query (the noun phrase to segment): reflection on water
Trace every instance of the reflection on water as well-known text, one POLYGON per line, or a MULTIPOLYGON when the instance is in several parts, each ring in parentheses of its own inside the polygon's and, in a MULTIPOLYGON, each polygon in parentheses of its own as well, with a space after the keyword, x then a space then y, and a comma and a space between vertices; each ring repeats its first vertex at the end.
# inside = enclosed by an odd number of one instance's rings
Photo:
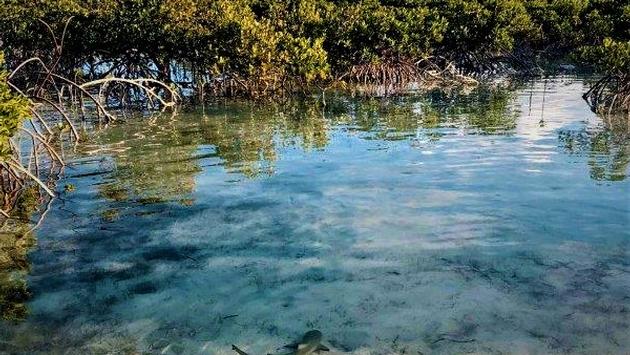
POLYGON ((558 132, 561 145, 568 154, 587 154, 591 177, 592 179, 599 180, 621 181, 626 179, 628 168, 630 161, 630 121, 625 117, 604 117, 603 125, 605 129, 598 127, 587 127, 577 130, 561 130, 558 132))
POLYGON ((630 267, 628 251, 630 216, 628 169, 629 144, 628 121, 595 117, 581 101, 582 82, 558 79, 528 84, 517 90, 493 91, 480 90, 467 95, 437 93, 380 100, 336 98, 325 107, 305 100, 278 104, 217 103, 202 111, 127 122, 96 132, 93 142, 80 146, 61 183, 77 186, 54 203, 27 261, 26 251, 34 245, 34 238, 5 237, 0 260, 0 305, 7 320, 0 327, 0 352, 56 351, 82 353, 189 353, 232 354, 232 342, 252 354, 271 353, 313 328, 320 329, 333 353, 497 353, 501 352, 546 353, 562 352, 623 353, 629 348, 630 267))

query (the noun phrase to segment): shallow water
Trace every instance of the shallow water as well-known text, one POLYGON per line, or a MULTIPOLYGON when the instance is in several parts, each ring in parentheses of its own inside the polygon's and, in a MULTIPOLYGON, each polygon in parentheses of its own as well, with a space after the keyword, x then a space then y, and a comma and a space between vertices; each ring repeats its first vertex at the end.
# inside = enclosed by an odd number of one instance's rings
POLYGON ((486 353, 626 353, 630 352, 630 182, 627 178, 630 149, 628 120, 603 120, 590 112, 580 97, 586 86, 578 79, 559 78, 525 84, 517 89, 492 93, 480 90, 463 97, 433 94, 381 100, 331 99, 325 109, 304 101, 281 105, 215 104, 199 112, 134 120, 98 131, 93 140, 72 154, 56 200, 37 234, 37 243, 29 255, 30 268, 26 280, 32 297, 26 304, 30 313, 24 320, 0 324, 0 351, 8 352, 232 354, 231 343, 253 354, 265 354, 297 339, 308 329, 320 329, 333 353, 379 354, 486 353), (63 193, 63 184, 73 184, 77 190, 63 193))

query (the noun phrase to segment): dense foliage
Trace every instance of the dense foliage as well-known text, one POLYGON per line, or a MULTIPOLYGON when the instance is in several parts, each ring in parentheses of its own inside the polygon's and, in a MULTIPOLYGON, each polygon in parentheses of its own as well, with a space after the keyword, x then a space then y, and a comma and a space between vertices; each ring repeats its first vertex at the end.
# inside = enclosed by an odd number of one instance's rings
MULTIPOLYGON (((597 69, 606 75, 585 97, 593 109, 626 110, 630 109, 630 3, 619 0, 290 0, 0 0, 0 47, 6 56, 8 68, 14 68, 29 58, 40 57, 46 68, 33 61, 11 80, 15 85, 41 80, 41 72, 53 68, 60 75, 80 81, 113 76, 127 78, 156 78, 202 96, 209 90, 218 95, 243 94, 261 96, 287 91, 347 84, 405 84, 417 78, 421 66, 443 73, 456 67, 468 73, 489 74, 508 68, 527 71, 540 68, 542 63, 570 61, 597 69)), ((0 53, 0 156, 6 158, 10 152, 9 139, 29 112, 28 102, 10 89, 0 53)))
POLYGON ((51 52, 50 31, 61 34, 65 19, 72 17, 63 46, 64 54, 61 66, 69 72, 77 68, 90 68, 91 75, 117 74, 131 76, 145 75, 192 84, 227 85, 228 77, 235 90, 260 94, 291 86, 307 84, 343 77, 353 66, 365 64, 385 64, 400 61, 416 61, 429 57, 444 57, 471 71, 488 70, 494 60, 508 60, 513 64, 534 63, 538 60, 572 57, 575 61, 592 63, 604 70, 627 70, 627 51, 620 50, 630 41, 630 5, 621 0, 370 0, 354 1, 332 0, 65 0, 0 0, 0 39, 13 64, 34 55, 47 57, 51 52), (50 24, 50 30, 38 19, 50 24))
POLYGON ((4 60, 2 52, 0 52, 0 159, 4 159, 10 152, 9 138, 13 136, 22 121, 29 113, 28 109, 29 107, 26 99, 12 92, 7 82, 8 73, 4 67, 4 60))

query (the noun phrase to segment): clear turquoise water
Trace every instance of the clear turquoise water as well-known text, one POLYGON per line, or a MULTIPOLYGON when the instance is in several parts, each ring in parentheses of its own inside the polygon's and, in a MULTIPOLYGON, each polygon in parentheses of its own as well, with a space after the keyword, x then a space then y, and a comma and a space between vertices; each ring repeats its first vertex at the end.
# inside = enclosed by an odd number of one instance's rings
POLYGON ((199 112, 131 121, 96 132, 93 140, 73 153, 60 186, 75 184, 75 192, 61 192, 37 233, 37 245, 30 254, 28 317, 20 322, 4 322, 0 326, 0 352, 232 354, 231 343, 253 354, 272 353, 310 329, 320 329, 333 353, 373 354, 530 353, 630 353, 630 183, 626 177, 630 160, 629 121, 604 120, 591 113, 580 97, 586 86, 578 79, 560 78, 526 84, 512 91, 493 94, 481 90, 466 96, 423 95, 381 100, 331 99, 325 109, 308 102, 280 105, 214 104, 199 112))

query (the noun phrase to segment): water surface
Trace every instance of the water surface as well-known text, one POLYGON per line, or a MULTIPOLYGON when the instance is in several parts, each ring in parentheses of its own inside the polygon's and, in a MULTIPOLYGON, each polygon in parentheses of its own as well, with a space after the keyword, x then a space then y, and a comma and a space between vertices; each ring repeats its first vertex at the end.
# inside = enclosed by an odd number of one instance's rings
POLYGON ((580 99, 586 85, 578 79, 559 78, 525 84, 516 90, 476 91, 467 95, 428 94, 378 100, 335 98, 324 108, 309 101, 272 105, 219 102, 192 113, 131 120, 93 133, 94 139, 73 152, 52 208, 36 235, 37 242, 26 259, 25 280, 32 297, 25 304, 29 313, 23 320, 0 324, 0 352, 233 354, 229 345, 236 344, 252 354, 272 353, 310 329, 320 329, 333 353, 379 354, 486 353, 622 353, 630 352, 630 183, 627 178, 630 152, 629 121, 597 118, 580 99), (65 183, 75 185, 75 191, 61 191, 65 183))

